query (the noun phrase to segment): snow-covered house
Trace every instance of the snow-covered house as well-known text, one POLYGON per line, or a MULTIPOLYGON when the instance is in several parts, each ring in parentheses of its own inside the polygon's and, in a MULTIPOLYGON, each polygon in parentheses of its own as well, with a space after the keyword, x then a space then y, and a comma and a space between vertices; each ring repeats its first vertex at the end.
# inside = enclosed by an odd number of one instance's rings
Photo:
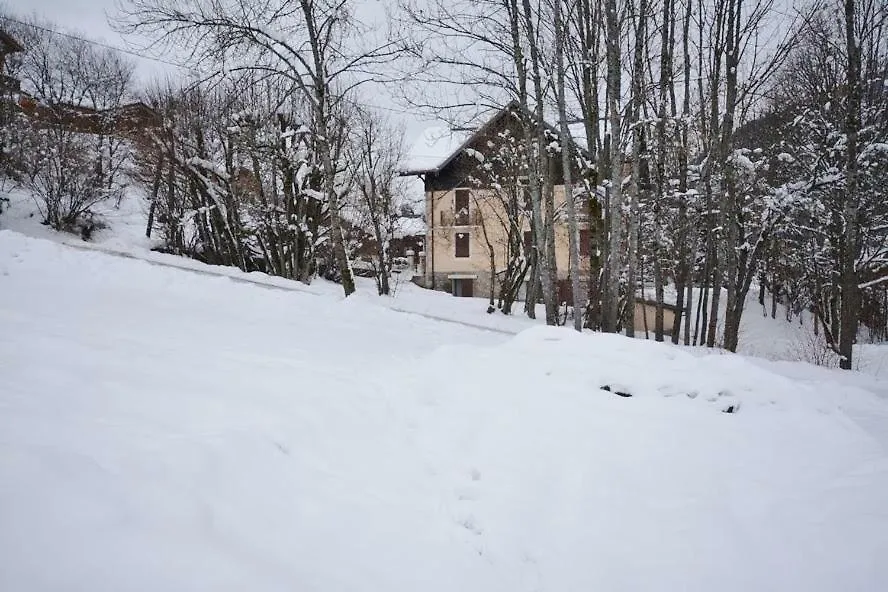
POLYGON ((103 133, 130 137, 139 136, 148 130, 161 126, 161 120, 159 114, 149 106, 141 102, 129 103, 107 109, 95 109, 89 106, 60 103, 49 105, 23 92, 18 98, 18 106, 22 113, 40 125, 53 126, 59 125, 76 132, 94 134, 103 133))
POLYGON ((398 257, 402 257, 408 260, 414 269, 418 269, 421 264, 421 255, 424 251, 427 226, 421 216, 400 216, 396 221, 396 225, 390 247, 392 255, 398 257))
MULTIPOLYGON (((493 194, 501 193, 510 175, 512 184, 522 181, 520 172, 505 170, 509 165, 501 155, 510 138, 522 138, 521 110, 513 101, 501 109, 475 130, 455 130, 437 127, 426 130, 410 151, 402 174, 419 176, 424 183, 426 220, 427 224, 423 287, 447 291, 456 296, 479 296, 488 294, 492 279, 505 268, 508 255, 509 228, 503 199, 493 194), (491 259, 496 270, 491 274, 491 259)), ((569 252, 560 154, 552 150, 548 164, 555 180, 554 192, 557 221, 555 246, 559 281, 565 301, 569 252)), ((577 202, 582 220, 580 224, 580 266, 587 275, 592 242, 584 199, 577 202)), ((529 219, 523 217, 520 224, 524 242, 532 241, 529 219)), ((579 139, 573 148, 583 149, 579 139)), ((579 178, 579 171, 574 171, 574 179, 579 178)))
MULTIPOLYGON (((509 166, 509 152, 522 149, 522 112, 517 103, 512 102, 496 112, 475 130, 456 130, 438 127, 427 129, 412 148, 401 174, 418 176, 424 183, 426 231, 423 272, 418 279, 423 287, 450 292, 459 297, 488 296, 492 283, 498 288, 510 255, 509 242, 514 246, 514 227, 509 228, 516 215, 506 213, 507 205, 502 195, 511 181, 513 191, 527 182, 519 166, 509 166)), ((555 249, 559 300, 566 303, 572 300, 569 276, 569 241, 561 159, 555 127, 546 124, 550 138, 548 166, 554 181, 555 225, 555 249)), ((597 270, 597 262, 589 257, 595 250, 595 237, 589 216, 598 216, 598 200, 590 200, 576 190, 575 201, 579 220, 580 282, 583 290, 587 290, 590 271, 597 270)), ((643 331, 654 326, 655 303, 638 298, 634 315, 635 330, 643 331)), ((518 216, 522 242, 527 245, 533 240, 526 203, 520 203, 518 216)), ((571 127, 573 149, 580 156, 586 155, 586 140, 582 124, 571 127)), ((675 312, 673 307, 665 306, 665 326, 671 328, 675 312)), ((577 166, 572 177, 579 188, 582 173, 577 166)), ((518 296, 523 299, 527 281, 518 296)), ((521 158, 513 158, 513 165, 521 158)))
POLYGON ((114 135, 137 140, 143 139, 147 130, 159 127, 161 123, 159 114, 149 106, 141 102, 134 102, 103 109, 84 101, 76 103, 66 102, 53 102, 40 98, 33 88, 23 88, 20 81, 7 74, 6 69, 7 59, 9 55, 26 51, 26 47, 5 31, 0 30, 0 92, 3 96, 2 105, 5 115, 12 113, 20 113, 39 126, 59 126, 78 133, 114 135))

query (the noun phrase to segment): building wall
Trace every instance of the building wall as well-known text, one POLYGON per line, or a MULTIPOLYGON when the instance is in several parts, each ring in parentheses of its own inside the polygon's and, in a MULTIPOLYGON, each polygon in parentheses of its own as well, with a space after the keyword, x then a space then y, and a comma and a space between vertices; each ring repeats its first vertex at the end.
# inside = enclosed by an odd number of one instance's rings
MULTIPOLYGON (((656 308, 656 304, 649 302, 636 301, 634 320, 634 324, 636 331, 644 331, 646 326, 649 332, 653 333, 655 328, 656 308)), ((664 317, 664 334, 671 334, 674 323, 675 313, 673 309, 664 307, 663 315, 664 317)))
MULTIPOLYGON (((502 270, 506 264, 508 230, 500 220, 506 216, 500 200, 487 190, 470 190, 468 225, 456 226, 455 205, 456 189, 437 191, 431 190, 426 192, 426 208, 428 225, 425 286, 450 291, 446 281, 449 276, 475 276, 476 282, 475 295, 487 295, 491 268, 489 243, 493 246, 496 271, 502 270), (469 257, 456 257, 456 237, 465 233, 469 234, 469 257), (441 285, 442 277, 446 282, 441 285)), ((558 279, 567 278, 569 269, 569 244, 568 227, 566 221, 556 221, 556 237, 555 248, 558 279)), ((563 186, 555 186, 555 210, 564 204, 563 186)), ((589 263, 588 256, 580 260, 581 275, 587 274, 589 263)), ((530 231, 529 220, 525 225, 524 231, 530 231)), ((589 225, 580 225, 583 229, 589 225)))

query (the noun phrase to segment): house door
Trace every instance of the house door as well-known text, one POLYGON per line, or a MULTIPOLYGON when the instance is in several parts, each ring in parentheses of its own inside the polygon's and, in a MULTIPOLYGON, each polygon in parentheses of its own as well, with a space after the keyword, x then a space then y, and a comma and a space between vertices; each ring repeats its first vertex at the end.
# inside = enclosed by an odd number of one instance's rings
POLYGON ((473 279, 452 279, 452 292, 455 297, 473 297, 473 279))

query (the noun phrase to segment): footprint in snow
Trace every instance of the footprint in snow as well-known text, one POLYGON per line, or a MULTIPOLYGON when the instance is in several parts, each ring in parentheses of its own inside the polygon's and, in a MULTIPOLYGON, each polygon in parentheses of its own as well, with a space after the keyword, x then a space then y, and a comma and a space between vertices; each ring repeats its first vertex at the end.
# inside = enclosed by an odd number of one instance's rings
POLYGON ((483 530, 480 525, 476 517, 472 514, 467 514, 459 520, 459 524, 464 528, 470 532, 477 536, 483 534, 483 530))
POLYGON ((455 493, 458 500, 463 501, 476 501, 479 497, 479 489, 477 485, 481 478, 481 473, 477 468, 473 468, 468 471, 468 475, 470 482, 460 486, 455 489, 455 493))

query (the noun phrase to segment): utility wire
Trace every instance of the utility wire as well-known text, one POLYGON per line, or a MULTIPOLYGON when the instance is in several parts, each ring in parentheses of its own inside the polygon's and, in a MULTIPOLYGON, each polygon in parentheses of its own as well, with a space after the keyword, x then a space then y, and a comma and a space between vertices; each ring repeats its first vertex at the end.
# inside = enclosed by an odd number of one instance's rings
POLYGON ((74 40, 77 40, 132 56, 141 59, 153 61, 188 70, 193 70, 189 66, 149 55, 145 55, 120 47, 97 41, 73 34, 60 31, 44 26, 38 24, 25 22, 15 18, 7 16, 0 16, 0 19, 56 35, 74 40))
MULTIPOLYGON (((12 22, 22 26, 34 28, 51 34, 58 35, 63 37, 88 43, 93 45, 125 54, 141 59, 148 60, 172 66, 189 71, 194 71, 193 67, 161 58, 148 55, 144 55, 128 49, 102 42, 86 38, 78 35, 57 30, 38 24, 25 22, 16 18, 7 16, 0 16, 1 20, 12 22)), ((376 104, 369 104, 367 105, 375 109, 386 111, 398 114, 404 114, 410 112, 402 108, 388 107, 376 104)))

